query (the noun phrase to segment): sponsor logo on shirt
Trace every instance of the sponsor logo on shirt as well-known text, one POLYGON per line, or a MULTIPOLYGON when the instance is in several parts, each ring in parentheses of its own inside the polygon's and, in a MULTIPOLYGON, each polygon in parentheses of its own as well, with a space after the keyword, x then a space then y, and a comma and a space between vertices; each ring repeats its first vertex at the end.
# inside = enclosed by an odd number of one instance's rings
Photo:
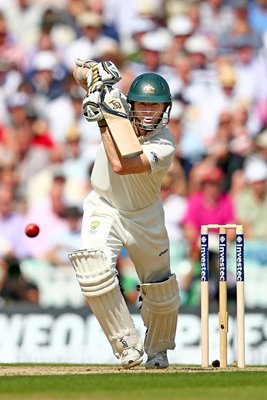
POLYGON ((92 221, 90 225, 90 229, 93 231, 97 230, 98 226, 99 228, 100 222, 101 221, 94 220, 96 221, 92 221))
POLYGON ((156 153, 152 151, 151 153, 151 157, 153 161, 157 164, 158 164, 159 160, 157 154, 156 153))

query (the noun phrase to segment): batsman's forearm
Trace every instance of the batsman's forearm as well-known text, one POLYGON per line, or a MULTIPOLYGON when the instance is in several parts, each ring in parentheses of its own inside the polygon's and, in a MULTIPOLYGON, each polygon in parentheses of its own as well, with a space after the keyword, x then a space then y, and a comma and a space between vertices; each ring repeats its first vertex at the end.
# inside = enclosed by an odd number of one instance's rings
POLYGON ((122 160, 118 150, 114 141, 109 131, 108 126, 101 126, 100 129, 102 140, 105 150, 108 159, 111 165, 114 172, 117 172, 121 170, 122 166, 122 160))
POLYGON ((104 127, 100 127, 103 142, 106 154, 113 171, 114 172, 119 175, 123 175, 134 174, 142 173, 151 170, 150 162, 149 161, 145 154, 138 155, 134 157, 130 158, 124 158, 122 157, 110 132, 108 126, 104 127))

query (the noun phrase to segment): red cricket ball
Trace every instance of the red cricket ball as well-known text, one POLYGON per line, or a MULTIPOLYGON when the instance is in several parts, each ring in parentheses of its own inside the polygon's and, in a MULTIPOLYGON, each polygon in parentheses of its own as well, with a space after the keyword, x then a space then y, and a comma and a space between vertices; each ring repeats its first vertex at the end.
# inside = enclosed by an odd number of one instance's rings
POLYGON ((32 238, 37 236, 39 234, 40 230, 40 229, 38 225, 34 223, 32 223, 28 224, 25 228, 25 233, 27 236, 32 238))

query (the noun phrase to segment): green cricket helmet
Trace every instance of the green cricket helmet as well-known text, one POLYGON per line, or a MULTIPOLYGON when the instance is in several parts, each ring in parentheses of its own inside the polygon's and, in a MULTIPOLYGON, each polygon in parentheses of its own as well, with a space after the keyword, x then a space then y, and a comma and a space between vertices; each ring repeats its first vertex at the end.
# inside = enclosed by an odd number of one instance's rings
POLYGON ((158 74, 154 73, 143 73, 134 79, 131 85, 127 97, 127 101, 131 104, 131 109, 129 115, 130 121, 141 129, 147 131, 155 130, 156 128, 167 125, 169 119, 172 101, 170 90, 169 86, 167 82, 163 77, 158 74), (153 103, 162 103, 166 104, 165 110, 162 115, 159 119, 156 124, 148 124, 144 125, 138 120, 137 115, 134 109, 134 102, 153 103))
POLYGON ((127 98, 129 102, 133 101, 159 103, 171 103, 171 95, 168 83, 166 81, 163 77, 155 73, 144 73, 135 78, 131 85, 127 98))

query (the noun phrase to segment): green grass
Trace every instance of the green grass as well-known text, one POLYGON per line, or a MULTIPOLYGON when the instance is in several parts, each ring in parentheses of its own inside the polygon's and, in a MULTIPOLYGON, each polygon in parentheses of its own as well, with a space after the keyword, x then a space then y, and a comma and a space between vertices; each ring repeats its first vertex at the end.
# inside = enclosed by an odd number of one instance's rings
POLYGON ((0 400, 29 399, 55 399, 126 400, 162 400, 166 399, 193 400, 220 400, 224 399, 245 400, 262 400, 266 398, 267 392, 267 371, 259 371, 201 372, 141 373, 122 373, 79 375, 31 376, 0 376, 0 400))

